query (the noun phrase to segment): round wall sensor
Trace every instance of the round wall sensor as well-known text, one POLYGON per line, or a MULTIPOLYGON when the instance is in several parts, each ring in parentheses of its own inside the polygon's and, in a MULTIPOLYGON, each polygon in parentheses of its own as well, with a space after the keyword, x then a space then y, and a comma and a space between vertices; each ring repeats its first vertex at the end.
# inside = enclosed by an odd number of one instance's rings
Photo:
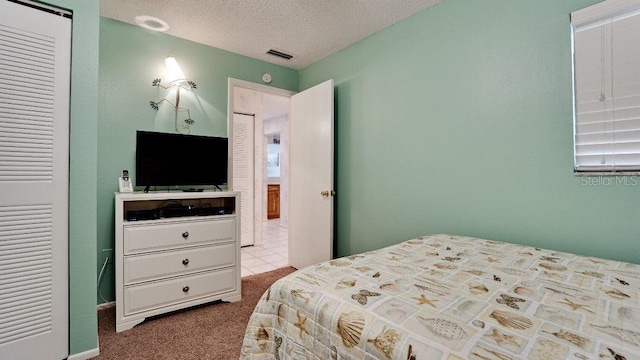
POLYGON ((262 78, 263 82, 268 83, 270 83, 272 80, 272 78, 270 74, 268 73, 264 73, 266 74, 263 74, 262 78))

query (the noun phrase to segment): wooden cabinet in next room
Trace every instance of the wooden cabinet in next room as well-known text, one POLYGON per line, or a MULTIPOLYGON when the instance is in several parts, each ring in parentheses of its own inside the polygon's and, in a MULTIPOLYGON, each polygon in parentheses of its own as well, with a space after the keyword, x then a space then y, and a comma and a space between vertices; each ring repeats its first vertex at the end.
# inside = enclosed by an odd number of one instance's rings
POLYGON ((267 219, 275 219, 280 217, 280 184, 268 184, 267 207, 267 219))

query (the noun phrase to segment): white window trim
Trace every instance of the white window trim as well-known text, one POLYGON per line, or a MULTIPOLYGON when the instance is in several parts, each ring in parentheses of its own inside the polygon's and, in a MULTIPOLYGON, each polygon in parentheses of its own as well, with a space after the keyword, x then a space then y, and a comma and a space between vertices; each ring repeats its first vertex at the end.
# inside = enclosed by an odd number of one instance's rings
MULTIPOLYGON (((576 78, 575 33, 582 31, 586 31, 610 22, 613 17, 617 21, 632 16, 640 16, 640 0, 608 0, 574 12, 571 15, 572 52, 573 98, 573 111, 574 133, 573 143, 574 149, 574 172, 576 176, 601 175, 614 176, 618 175, 627 176, 636 176, 640 174, 640 162, 629 165, 603 164, 583 164, 579 165, 578 157, 579 153, 578 135, 585 136, 585 133, 578 133, 578 123, 582 126, 595 124, 588 122, 579 122, 578 115, 578 101, 576 97, 578 93, 576 78)), ((615 133, 605 128, 603 138, 604 142, 587 143, 587 147, 600 144, 604 150, 607 145, 616 146, 616 142, 612 140, 604 140, 606 136, 615 133)), ((621 153, 614 151, 610 153, 603 151, 603 162, 605 158, 616 160, 615 156, 621 153)), ((614 117, 611 122, 621 121, 621 119, 614 117)), ((598 111, 608 112, 605 104, 605 109, 598 111)), ((634 137, 633 142, 640 141, 634 137)), ((612 97, 614 104, 616 98, 612 97)), ((614 75, 608 75, 610 79, 614 75)), ((631 154, 637 154, 634 150, 631 154)), ((585 155, 582 152, 583 160, 585 155)), ((612 95, 614 90, 610 90, 612 95)), ((611 111, 616 111, 614 107, 611 111)))

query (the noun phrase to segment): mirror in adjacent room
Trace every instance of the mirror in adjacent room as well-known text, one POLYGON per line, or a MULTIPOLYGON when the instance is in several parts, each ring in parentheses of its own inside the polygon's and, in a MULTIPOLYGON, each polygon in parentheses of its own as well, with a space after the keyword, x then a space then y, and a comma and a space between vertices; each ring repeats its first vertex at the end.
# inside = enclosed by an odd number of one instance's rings
POLYGON ((270 182, 279 180, 280 176, 280 133, 268 135, 269 141, 267 144, 267 176, 270 182))

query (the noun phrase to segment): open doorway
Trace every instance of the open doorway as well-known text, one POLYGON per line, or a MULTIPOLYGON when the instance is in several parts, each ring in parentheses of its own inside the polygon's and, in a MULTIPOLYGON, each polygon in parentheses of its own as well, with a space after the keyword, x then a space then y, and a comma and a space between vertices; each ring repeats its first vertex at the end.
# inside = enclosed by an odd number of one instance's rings
MULTIPOLYGON (((246 204, 254 210, 241 212, 240 217, 244 225, 250 224, 245 215, 252 217, 253 231, 241 232, 241 239, 247 238, 252 241, 254 248, 263 244, 263 221, 266 211, 264 184, 266 183, 266 147, 263 143, 264 139, 264 122, 257 119, 264 119, 264 100, 269 94, 289 98, 288 125, 283 127, 288 133, 288 149, 283 149, 284 137, 281 133, 281 155, 288 154, 289 172, 285 175, 281 168, 280 185, 280 228, 282 228, 282 210, 286 207, 287 215, 286 226, 288 239, 287 246, 287 261, 289 265, 299 269, 333 258, 333 223, 334 197, 336 193, 333 188, 334 176, 334 81, 330 79, 298 93, 230 78, 228 87, 229 91, 228 112, 228 133, 231 149, 229 153, 229 189, 236 190, 235 167, 243 159, 237 159, 236 145, 243 139, 236 139, 236 132, 234 120, 235 112, 248 113, 255 117, 253 133, 255 142, 251 153, 254 159, 265 159, 254 163, 254 174, 263 174, 252 178, 254 183, 249 183, 255 196, 246 204)), ((242 260, 243 270, 249 262, 242 260)))
POLYGON ((284 90, 234 79, 229 79, 229 110, 234 110, 228 126, 232 149, 230 155, 233 165, 230 170, 231 190, 241 191, 241 252, 242 276, 251 275, 284 267, 289 265, 288 256, 288 119, 291 92, 284 90))

